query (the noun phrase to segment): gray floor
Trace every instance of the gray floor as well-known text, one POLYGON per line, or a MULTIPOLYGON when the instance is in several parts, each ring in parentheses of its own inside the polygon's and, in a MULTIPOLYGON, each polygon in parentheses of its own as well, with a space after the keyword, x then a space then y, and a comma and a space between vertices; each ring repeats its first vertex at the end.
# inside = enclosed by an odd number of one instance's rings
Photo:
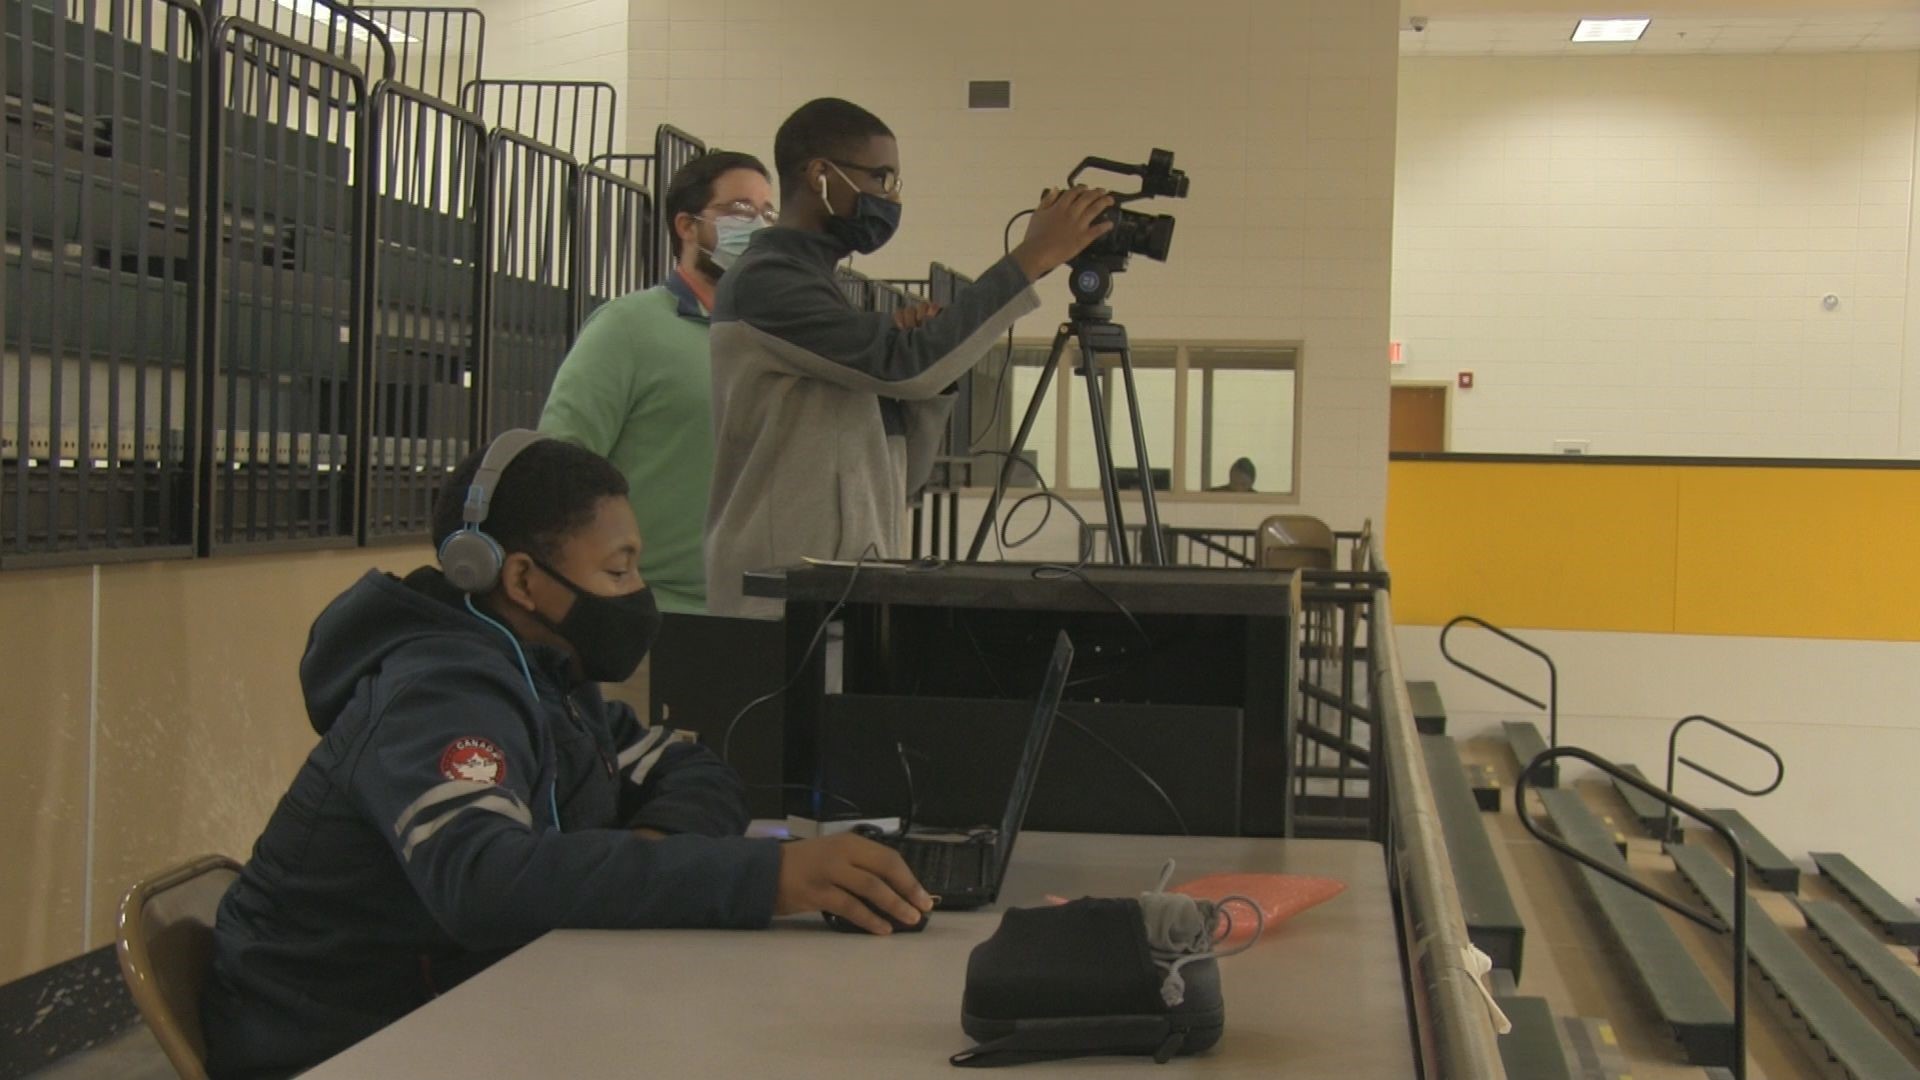
POLYGON ((104 1080, 171 1080, 176 1074, 149 1031, 141 1025, 96 1048, 67 1056, 51 1066, 30 1074, 33 1080, 104 1080))

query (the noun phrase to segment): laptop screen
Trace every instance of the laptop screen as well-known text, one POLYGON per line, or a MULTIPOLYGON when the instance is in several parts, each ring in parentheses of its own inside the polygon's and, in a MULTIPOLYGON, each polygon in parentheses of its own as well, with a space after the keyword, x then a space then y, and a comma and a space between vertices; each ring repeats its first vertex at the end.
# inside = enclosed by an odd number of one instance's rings
POLYGON ((1013 784, 995 852, 998 863, 994 879, 996 888, 1009 863, 1014 841, 1022 824, 1037 783, 1037 778, 1074 656, 1074 647, 1063 630, 1058 634, 1054 651, 1035 705, 1035 711, 1013 784))

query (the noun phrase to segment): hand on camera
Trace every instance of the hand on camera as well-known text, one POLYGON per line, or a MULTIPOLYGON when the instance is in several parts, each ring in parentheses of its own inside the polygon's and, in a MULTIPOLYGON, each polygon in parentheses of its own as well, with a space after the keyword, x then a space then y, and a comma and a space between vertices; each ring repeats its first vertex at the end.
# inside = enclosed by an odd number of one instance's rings
POLYGON ((902 331, 913 330, 923 325, 943 310, 939 305, 931 303, 922 303, 912 307, 896 309, 892 314, 895 326, 902 331))
POLYGON ((1076 256, 1090 244, 1111 230, 1113 224, 1100 218, 1115 205, 1112 195, 1104 189, 1076 187, 1062 191, 1048 190, 1030 219, 1024 239, 1011 253, 1030 281, 1036 282, 1047 273, 1076 256))
POLYGON ((873 934, 888 934, 892 927, 869 907, 869 903, 904 924, 915 925, 932 906, 932 897, 921 887, 896 850, 849 832, 782 845, 774 912, 781 915, 818 911, 839 915, 873 934))

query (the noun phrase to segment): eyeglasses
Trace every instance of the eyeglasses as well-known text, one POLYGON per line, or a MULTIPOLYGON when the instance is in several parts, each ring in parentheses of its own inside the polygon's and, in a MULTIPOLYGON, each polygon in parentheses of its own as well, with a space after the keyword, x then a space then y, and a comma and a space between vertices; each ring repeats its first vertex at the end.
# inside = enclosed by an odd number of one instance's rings
POLYGON ((730 202, 710 205, 706 209, 706 217, 728 217, 746 220, 759 220, 770 226, 778 223, 779 215, 775 209, 761 207, 747 200, 737 200, 730 202))
POLYGON ((881 193, 895 197, 901 193, 903 185, 902 175, 899 170, 889 166, 871 167, 834 159, 826 159, 838 168, 855 170, 868 176, 880 187, 881 193))

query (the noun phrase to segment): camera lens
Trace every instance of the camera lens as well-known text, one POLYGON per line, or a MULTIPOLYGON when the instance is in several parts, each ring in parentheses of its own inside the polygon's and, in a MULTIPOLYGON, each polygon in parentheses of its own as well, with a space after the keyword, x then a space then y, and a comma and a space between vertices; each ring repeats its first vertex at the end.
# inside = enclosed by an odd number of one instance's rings
POLYGON ((1128 242, 1130 251, 1163 263, 1169 255, 1176 219, 1170 215, 1130 215, 1134 219, 1128 242))

